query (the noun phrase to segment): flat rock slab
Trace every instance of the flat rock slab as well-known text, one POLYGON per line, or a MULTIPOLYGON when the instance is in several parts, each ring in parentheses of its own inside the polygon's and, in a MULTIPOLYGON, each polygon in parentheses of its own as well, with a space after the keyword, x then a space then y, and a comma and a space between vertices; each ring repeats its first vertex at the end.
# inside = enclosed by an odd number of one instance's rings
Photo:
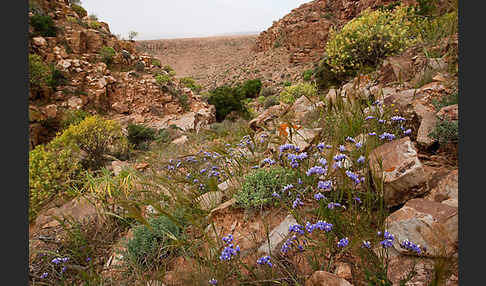
POLYGON ((209 210, 214 208, 220 204, 222 200, 223 196, 223 193, 218 191, 213 191, 215 192, 209 192, 205 193, 197 198, 196 199, 200 206, 202 210, 209 210))
POLYGON ((452 171, 439 181, 435 187, 431 189, 430 193, 425 198, 436 202, 440 202, 456 208, 458 207, 458 169, 452 171))
POLYGON ((404 203, 409 199, 417 196, 426 191, 425 188, 420 188, 426 183, 426 175, 422 163, 418 160, 417 152, 408 136, 382 145, 373 150, 370 155, 370 166, 374 175, 380 179, 383 174, 384 180, 384 196, 385 204, 389 207, 398 205, 404 203))
POLYGON ((270 232, 269 236, 269 240, 259 247, 258 252, 270 255, 270 253, 274 253, 278 245, 283 242, 286 237, 288 236, 289 232, 289 227, 294 224, 297 224, 297 222, 293 216, 289 214, 279 225, 270 232))
POLYGON ((351 286, 353 285, 346 280, 337 276, 337 275, 324 271, 317 271, 312 274, 312 276, 305 282, 305 286, 351 286))
POLYGON ((258 116, 250 121, 249 124, 250 128, 254 130, 260 129, 262 127, 267 125, 267 123, 280 116, 289 106, 289 105, 282 103, 278 104, 280 105, 271 106, 258 116))
POLYGON ((307 148, 311 145, 311 143, 319 134, 322 129, 323 128, 307 129, 306 128, 302 129, 296 130, 294 134, 292 134, 292 139, 289 141, 291 142, 300 148, 301 152, 307 148))
POLYGON ((457 252, 458 236, 458 209, 442 203, 435 202, 425 199, 412 199, 406 203, 403 207, 389 216, 386 220, 388 227, 388 231, 395 236, 394 247, 399 253, 407 253, 407 251, 401 248, 399 244, 406 239, 421 246, 426 248, 426 256, 434 257, 444 255, 451 255, 457 252))

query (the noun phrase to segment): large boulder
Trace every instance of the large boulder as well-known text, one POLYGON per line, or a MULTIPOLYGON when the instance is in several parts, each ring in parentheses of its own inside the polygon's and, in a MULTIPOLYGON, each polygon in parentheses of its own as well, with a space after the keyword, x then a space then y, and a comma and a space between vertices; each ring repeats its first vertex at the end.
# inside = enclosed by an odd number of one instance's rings
POLYGON ((384 196, 385 204, 389 207, 395 206, 404 203, 409 199, 417 196, 426 191, 422 186, 426 183, 426 175, 422 164, 418 158, 417 152, 408 136, 382 145, 373 150, 370 154, 370 167, 374 176, 379 178, 384 177, 384 196))
POLYGON ((424 105, 420 103, 416 102, 413 106, 414 106, 414 112, 417 117, 420 121, 419 130, 418 128, 417 136, 416 140, 419 145, 425 148, 429 147, 436 141, 428 135, 434 130, 437 120, 435 112, 424 105))
POLYGON ((305 282, 305 286, 351 286, 353 285, 346 280, 334 274, 324 271, 317 271, 312 274, 312 276, 305 282))
POLYGON ((256 130, 263 128, 261 127, 267 126, 268 123, 274 119, 279 117, 281 114, 285 112, 289 106, 287 104, 281 103, 279 105, 271 106, 258 116, 250 121, 249 124, 251 129, 256 130))
POLYGON ((431 257, 452 255, 457 252, 458 240, 458 208, 425 199, 412 199, 406 203, 403 207, 389 216, 385 222, 388 227, 388 231, 396 237, 393 246, 398 252, 407 253, 407 250, 400 248, 400 242, 407 239, 412 242, 426 248, 425 255, 431 257))
POLYGON ((315 110, 317 106, 319 106, 323 104, 322 102, 316 103, 316 104, 310 101, 307 97, 303 96, 299 97, 292 106, 291 109, 294 113, 294 116, 297 121, 301 122, 305 120, 309 113, 315 110))
POLYGON ((459 118, 458 109, 458 104, 456 104, 452 105, 446 106, 442 108, 441 109, 437 114, 437 118, 438 117, 443 120, 447 120, 451 121, 460 119, 459 118))
POLYGON ((458 171, 457 169, 450 172, 443 178, 437 183, 437 185, 432 188, 430 192, 425 198, 429 200, 446 204, 453 207, 458 207, 458 171))
POLYGON ((311 144, 319 134, 321 132, 322 128, 316 128, 312 129, 302 128, 304 129, 299 129, 294 132, 290 141, 294 144, 300 148, 300 150, 304 150, 310 146, 311 144))

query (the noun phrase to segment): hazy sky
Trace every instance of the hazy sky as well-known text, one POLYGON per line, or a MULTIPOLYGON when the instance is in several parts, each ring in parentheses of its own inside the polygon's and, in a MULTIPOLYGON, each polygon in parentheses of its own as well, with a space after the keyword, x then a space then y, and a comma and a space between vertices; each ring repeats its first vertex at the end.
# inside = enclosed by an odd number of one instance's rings
POLYGON ((136 40, 154 39, 180 37, 189 37, 208 36, 226 33, 249 32, 260 32, 271 26, 273 21, 278 20, 293 9, 311 0, 81 0, 82 6, 91 14, 96 14, 99 20, 108 23, 113 34, 120 34, 126 38, 130 30, 137 31, 139 35, 136 40))

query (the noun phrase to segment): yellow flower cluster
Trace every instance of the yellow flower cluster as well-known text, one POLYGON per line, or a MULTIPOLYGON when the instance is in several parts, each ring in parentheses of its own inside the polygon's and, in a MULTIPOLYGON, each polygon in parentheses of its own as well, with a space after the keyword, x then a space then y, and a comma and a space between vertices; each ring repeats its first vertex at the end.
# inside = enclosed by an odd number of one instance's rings
POLYGON ((343 27, 341 31, 331 31, 329 40, 326 47, 326 52, 328 56, 327 62, 335 73, 342 74, 358 70, 363 67, 376 65, 381 58, 400 52, 412 43, 408 36, 410 21, 408 16, 409 12, 405 6, 398 6, 393 11, 389 11, 375 10, 377 11, 366 10, 358 17, 350 21, 343 27))

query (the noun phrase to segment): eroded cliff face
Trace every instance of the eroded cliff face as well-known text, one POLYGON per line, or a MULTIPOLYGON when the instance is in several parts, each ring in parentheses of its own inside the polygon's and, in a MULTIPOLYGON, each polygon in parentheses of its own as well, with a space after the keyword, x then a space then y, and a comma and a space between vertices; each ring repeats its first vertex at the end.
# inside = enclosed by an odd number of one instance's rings
POLYGON ((384 0, 366 0, 362 1, 352 0, 314 0, 295 9, 278 21, 275 21, 271 27, 260 34, 256 41, 254 50, 258 52, 265 51, 282 46, 286 48, 290 54, 290 63, 306 63, 318 60, 323 54, 329 34, 330 29, 340 27, 356 16, 362 11, 368 8, 374 9, 381 5, 387 5, 396 1, 384 0))
POLYGON ((209 117, 204 120, 212 122, 210 106, 204 103, 191 91, 184 88, 182 84, 172 77, 163 87, 153 77, 158 74, 168 74, 155 64, 152 57, 138 52, 133 41, 120 40, 110 32, 108 24, 91 18, 75 11, 68 1, 60 0, 38 0, 30 7, 29 18, 39 15, 47 15, 52 19, 57 31, 56 35, 51 37, 42 37, 31 23, 29 27, 29 53, 39 55, 45 64, 56 70, 57 76, 61 78, 60 84, 55 87, 44 86, 29 90, 29 113, 30 147, 46 142, 54 136, 66 111, 80 109, 95 113, 102 113, 125 122, 134 121, 140 123, 157 121, 178 116, 185 112, 198 112, 203 109, 209 117), (110 65, 104 63, 100 51, 105 47, 113 48, 114 53, 110 65))

